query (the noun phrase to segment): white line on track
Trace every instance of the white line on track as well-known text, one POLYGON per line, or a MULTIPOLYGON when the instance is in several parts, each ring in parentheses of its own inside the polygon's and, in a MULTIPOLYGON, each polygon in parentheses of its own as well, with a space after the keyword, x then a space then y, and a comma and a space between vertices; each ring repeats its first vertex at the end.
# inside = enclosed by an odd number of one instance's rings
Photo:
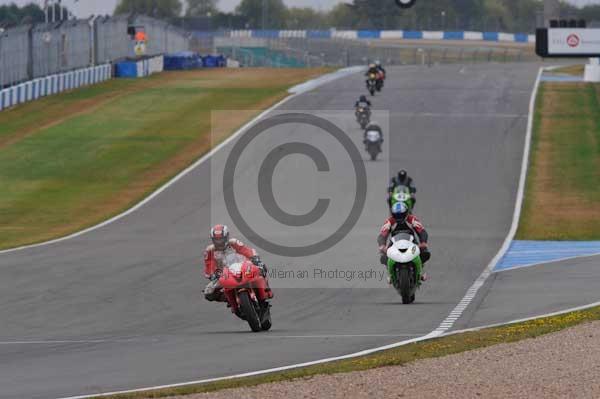
POLYGON ((389 349, 390 349, 416 342, 418 342, 438 336, 431 333, 424 336, 419 337, 391 344, 346 355, 328 358, 302 363, 262 370, 222 377, 192 381, 181 383, 158 386, 129 390, 111 392, 77 396, 67 397, 60 399, 83 399, 94 398, 100 396, 107 396, 140 392, 152 390, 156 390, 208 383, 213 382, 253 376, 283 371, 325 363, 363 356, 389 349))
POLYGON ((600 302, 595 302, 590 304, 589 304, 554 312, 530 317, 513 320, 501 323, 490 324, 461 330, 457 330, 443 334, 443 336, 453 335, 468 332, 477 331, 489 328, 499 327, 523 322, 540 319, 543 318, 556 316, 564 314, 588 309, 593 307, 600 306, 600 302))
POLYGON ((525 114, 502 114, 498 113, 492 114, 462 113, 420 113, 398 112, 392 112, 391 114, 395 116, 418 117, 424 117, 447 118, 474 118, 478 119, 487 118, 510 119, 521 118, 525 118, 529 116, 525 114))
POLYGON ((600 254, 596 253, 596 254, 583 255, 579 256, 574 256, 556 259, 551 260, 537 263, 533 263, 515 266, 505 268, 501 268, 492 272, 498 273, 524 268, 530 268, 530 267, 546 265, 553 263, 564 262, 570 260, 576 260, 580 259, 596 257, 600 257, 600 254))
POLYGON ((423 333, 419 334, 341 334, 319 335, 274 335, 270 334, 266 335, 254 335, 249 338, 255 337, 263 339, 266 338, 282 338, 280 339, 289 338, 349 338, 353 338, 384 337, 419 337, 423 336, 423 333))
POLYGON ((39 340, 17 341, 19 340, 11 341, 0 341, 0 345, 44 345, 67 344, 79 344, 102 343, 123 343, 146 342, 158 342, 158 339, 108 339, 86 340, 39 340))
POLYGON ((266 110, 250 121, 241 128, 194 163, 182 171, 169 181, 133 207, 116 216, 96 225, 64 237, 36 244, 28 245, 0 251, 0 255, 11 253, 28 249, 51 245, 78 237, 101 228, 127 216, 141 208, 159 195, 175 183, 209 159, 218 151, 240 135, 256 122, 275 109, 296 97, 296 94, 292 94, 266 110))
POLYGON ((131 208, 103 222, 72 234, 52 240, 39 243, 4 250, 0 250, 0 255, 49 245, 72 239, 101 228, 114 222, 138 210, 193 170, 209 159, 217 152, 248 129, 256 122, 277 108, 296 97, 309 91, 323 84, 330 83, 337 79, 342 78, 354 73, 362 69, 355 67, 341 69, 337 71, 308 81, 293 87, 288 90, 289 95, 254 118, 229 137, 191 165, 182 171, 162 186, 140 202, 131 208))
POLYGON ((528 121, 523 154, 520 177, 516 200, 511 227, 507 235, 501 248, 474 283, 468 290, 466 294, 456 307, 434 332, 435 333, 442 334, 451 329, 455 322, 463 313, 474 298, 487 279, 492 273, 497 264, 508 250, 517 230, 521 212, 527 174, 532 133, 536 99, 542 73, 545 68, 540 68, 537 75, 533 90, 530 97, 528 121))

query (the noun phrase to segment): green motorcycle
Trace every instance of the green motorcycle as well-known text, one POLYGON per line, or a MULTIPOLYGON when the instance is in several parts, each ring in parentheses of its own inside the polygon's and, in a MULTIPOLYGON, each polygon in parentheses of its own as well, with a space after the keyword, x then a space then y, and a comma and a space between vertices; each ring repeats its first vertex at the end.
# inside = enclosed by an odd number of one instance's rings
POLYGON ((395 187, 391 195, 390 208, 394 206, 397 203, 401 202, 405 204, 410 211, 412 212, 416 201, 414 196, 409 187, 404 185, 400 185, 395 187))
POLYGON ((394 236, 391 241, 391 245, 387 251, 387 260, 388 272, 393 286, 401 296, 403 304, 409 304, 415 302, 415 294, 417 289, 421 284, 421 278, 423 267, 420 255, 421 251, 413 235, 408 233, 402 232, 394 236))

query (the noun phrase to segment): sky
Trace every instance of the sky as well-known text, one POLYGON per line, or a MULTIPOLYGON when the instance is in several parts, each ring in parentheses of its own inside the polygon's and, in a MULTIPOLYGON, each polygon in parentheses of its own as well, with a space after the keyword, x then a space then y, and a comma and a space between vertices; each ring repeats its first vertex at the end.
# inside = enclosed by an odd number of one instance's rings
MULTIPOLYGON (((67 5, 79 18, 85 18, 92 14, 111 14, 118 0, 80 0, 76 3, 75 0, 63 0, 63 3, 67 5)), ((319 9, 326 10, 331 8, 336 4, 345 0, 283 0, 289 6, 310 6, 319 9)), ((220 8, 225 11, 232 11, 241 0, 220 0, 220 8)), ((22 5, 33 2, 43 5, 43 0, 0 0, 0 5, 9 4, 13 2, 22 5)), ((570 3, 580 6, 591 4, 600 4, 600 0, 569 0, 570 3)), ((423 1, 436 1, 434 0, 420 0, 423 1)), ((379 2, 384 0, 375 0, 379 2)))

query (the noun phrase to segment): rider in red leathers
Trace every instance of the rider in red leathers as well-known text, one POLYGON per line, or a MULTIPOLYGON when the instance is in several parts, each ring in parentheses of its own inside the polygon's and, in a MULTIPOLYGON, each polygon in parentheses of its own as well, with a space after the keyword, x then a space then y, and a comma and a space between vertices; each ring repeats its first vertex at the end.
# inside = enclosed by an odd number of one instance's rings
MULTIPOLYGON (((211 229, 210 236, 212 244, 207 247, 204 253, 205 273, 205 277, 210 280, 204 290, 205 298, 209 301, 216 301, 225 302, 226 300, 219 283, 219 278, 222 272, 224 266, 227 266, 227 256, 236 253, 248 258, 251 262, 259 268, 268 285, 266 265, 262 262, 254 249, 244 244, 239 240, 229 237, 229 231, 226 225, 216 225, 211 229)), ((267 288, 268 295, 272 296, 270 288, 267 288)))
MULTIPOLYGON (((430 259, 431 255, 428 248, 428 234, 424 227, 417 217, 411 214, 409 210, 404 203, 400 202, 393 205, 391 212, 391 216, 386 220, 379 233, 377 240, 381 257, 381 263, 385 265, 387 264, 388 237, 393 236, 402 231, 409 231, 413 232, 418 240, 418 244, 421 250, 421 258, 423 265, 430 259)), ((428 277, 426 273, 423 273, 422 280, 426 281, 428 277)))

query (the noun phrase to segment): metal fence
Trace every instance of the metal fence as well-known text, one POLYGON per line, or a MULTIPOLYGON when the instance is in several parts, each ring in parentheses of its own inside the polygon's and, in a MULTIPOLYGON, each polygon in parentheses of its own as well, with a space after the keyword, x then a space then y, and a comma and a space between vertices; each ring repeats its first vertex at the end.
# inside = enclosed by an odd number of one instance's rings
POLYGON ((466 44, 462 46, 439 45, 423 43, 401 44, 378 41, 362 41, 346 39, 284 38, 215 38, 217 51, 222 52, 248 66, 328 66, 341 67, 366 64, 378 59, 387 65, 414 64, 430 65, 438 63, 504 62, 529 61, 539 61, 532 46, 513 47, 489 46, 474 44, 466 44), (286 62, 279 62, 282 58, 286 62))
POLYGON ((186 32, 167 23, 143 16, 133 18, 123 17, 103 17, 87 20, 71 20, 33 26, 23 26, 0 33, 0 88, 45 76, 118 60, 134 55, 132 39, 128 33, 128 27, 133 26, 144 29, 148 37, 147 53, 152 55, 189 50, 190 36, 186 32))
POLYGON ((35 78, 61 72, 89 66, 91 62, 90 27, 87 21, 78 21, 67 21, 61 24, 54 24, 42 25, 34 27, 31 32, 31 57, 33 70, 31 78, 35 78))
POLYGON ((5 31, 0 36, 0 87, 11 82, 25 81, 32 72, 28 69, 32 66, 29 61, 30 57, 29 50, 29 36, 30 26, 25 26, 5 31))
POLYGON ((94 21, 93 40, 95 50, 94 55, 94 63, 104 63, 126 57, 131 54, 132 48, 131 41, 127 35, 127 31, 129 22, 127 17, 116 17, 112 18, 104 17, 100 17, 94 21))

